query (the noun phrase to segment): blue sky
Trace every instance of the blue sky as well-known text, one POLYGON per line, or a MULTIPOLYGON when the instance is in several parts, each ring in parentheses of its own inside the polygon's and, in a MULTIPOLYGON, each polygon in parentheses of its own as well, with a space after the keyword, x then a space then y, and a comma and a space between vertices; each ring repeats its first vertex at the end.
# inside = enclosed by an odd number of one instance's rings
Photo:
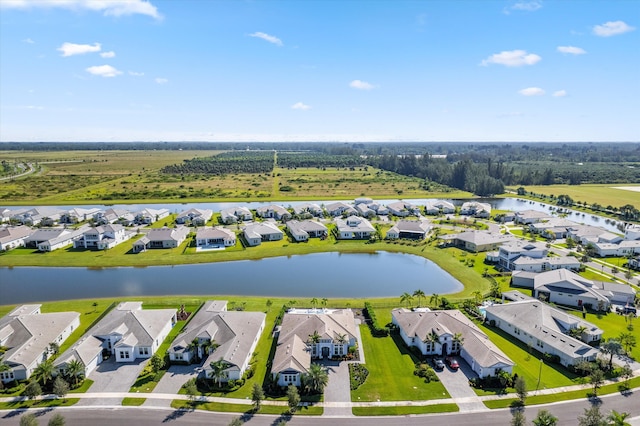
POLYGON ((640 1, 507 1, 295 0, 233 1, 179 0, 0 0, 0 141, 640 141, 640 1))

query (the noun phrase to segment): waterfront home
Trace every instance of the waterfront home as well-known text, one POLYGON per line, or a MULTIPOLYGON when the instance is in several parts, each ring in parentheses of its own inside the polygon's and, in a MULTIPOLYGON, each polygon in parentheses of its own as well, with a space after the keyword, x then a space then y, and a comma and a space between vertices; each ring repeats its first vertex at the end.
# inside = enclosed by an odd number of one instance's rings
POLYGON ((608 243, 594 243, 593 245, 597 256, 602 257, 607 257, 611 256, 620 257, 626 257, 640 254, 640 240, 622 240, 618 244, 608 243))
POLYGON ((387 207, 383 205, 376 202, 371 203, 367 205, 371 210, 375 211, 377 215, 384 216, 388 215, 389 211, 387 207))
POLYGON ((516 240, 501 245, 498 250, 498 263, 501 268, 508 271, 514 270, 515 265, 512 263, 521 257, 525 256, 530 258, 539 259, 545 258, 548 254, 548 249, 545 244, 537 242, 532 242, 520 240, 516 240))
POLYGON ((157 209, 145 208, 138 212, 135 216, 135 222, 138 224, 151 224, 164 218, 170 215, 169 209, 157 209))
POLYGON ((425 214, 429 215, 446 214, 450 214, 455 213, 455 206, 451 202, 440 200, 428 200, 426 203, 424 208, 425 214))
POLYGON ((524 210, 515 212, 515 216, 513 221, 517 224, 529 225, 532 224, 537 223, 551 219, 554 217, 548 214, 548 213, 535 210, 524 210))
POLYGON ((601 293, 598 288, 594 286, 594 282, 570 271, 560 269, 539 274, 533 278, 533 296, 537 298, 542 298, 549 302, 569 306, 582 308, 584 306, 595 309, 607 311, 611 303, 606 294, 601 293))
POLYGON ((448 244, 475 253, 482 252, 491 250, 495 250, 505 243, 516 241, 516 237, 510 234, 503 234, 486 231, 468 231, 455 234, 440 235, 439 238, 448 244))
POLYGON ((215 227, 211 228, 199 228, 196 234, 196 247, 232 247, 236 245, 236 235, 234 232, 223 227, 215 227))
POLYGON ((375 235, 376 231, 375 229, 367 219, 355 216, 351 216, 343 220, 339 218, 334 219, 337 231, 338 239, 368 239, 375 235))
POLYGON ((275 241, 282 240, 284 234, 275 223, 267 221, 263 222, 258 222, 249 224, 243 228, 243 234, 246 241, 249 246, 255 246, 259 245, 264 241, 275 241))
POLYGON ((16 223, 32 226, 40 225, 45 226, 51 226, 58 222, 64 211, 60 209, 47 207, 36 207, 29 209, 19 209, 13 211, 10 220, 16 223))
POLYGON ((230 208, 221 210, 221 220, 223 224, 231 224, 240 222, 245 221, 250 221, 253 219, 253 215, 249 209, 245 207, 234 207, 230 208))
POLYGON ((373 199, 369 197, 359 197, 354 200, 354 204, 357 206, 359 204, 364 204, 368 205, 373 204, 373 199))
POLYGON ((25 240, 34 232, 32 228, 22 225, 17 226, 4 226, 0 227, 0 251, 5 251, 10 250, 17 247, 21 247, 25 245, 25 240))
POLYGON ((323 216, 323 212, 322 208, 318 205, 313 203, 303 203, 293 207, 294 213, 296 215, 302 217, 306 216, 321 217, 323 216))
POLYGON ((474 201, 463 203, 460 209, 460 214, 480 218, 489 218, 492 210, 490 204, 474 201))
POLYGON ((0 380, 5 383, 17 380, 27 380, 39 364, 48 359, 52 352, 50 344, 54 343, 58 345, 62 344, 80 324, 80 314, 76 312, 41 313, 41 305, 24 305, 17 307, 0 319, 0 346, 4 348, 3 362, 9 369, 0 372, 0 380))
POLYGON ((66 246, 72 244, 74 239, 75 239, 82 235, 88 227, 86 225, 78 229, 60 228, 42 228, 36 230, 24 239, 25 246, 29 248, 36 248, 40 251, 45 252, 53 251, 66 246))
POLYGON ((10 222, 10 219, 12 215, 12 211, 6 208, 4 208, 0 207, 0 223, 3 223, 10 222))
POLYGON ((175 228, 159 228, 149 229, 145 235, 133 244, 133 252, 136 253, 148 250, 149 249, 160 249, 175 248, 184 242, 190 232, 189 228, 183 226, 179 226, 175 228))
POLYGON ((126 230, 121 224, 109 224, 107 225, 102 225, 97 227, 93 227, 87 230, 73 241, 74 248, 95 249, 100 250, 111 249, 119 244, 132 238, 135 234, 135 232, 126 230))
POLYGON ((416 206, 408 202, 404 201, 399 201, 392 203, 388 204, 387 207, 389 214, 400 217, 406 217, 410 215, 420 216, 421 215, 419 207, 416 206))
POLYGON ((294 240, 298 242, 306 241, 310 238, 326 238, 328 235, 328 228, 320 222, 309 220, 300 221, 292 220, 286 223, 287 229, 294 240))
POLYGON ((281 206, 277 205, 270 205, 256 208, 256 215, 262 218, 266 219, 271 218, 277 220, 285 221, 291 219, 291 213, 285 208, 281 206))
POLYGON ((590 323, 578 317, 559 310, 539 300, 524 295, 520 293, 516 301, 503 304, 496 304, 486 307, 486 320, 490 325, 498 328, 532 348, 544 354, 555 355, 559 358, 560 364, 567 366, 574 365, 580 361, 595 361, 599 350, 590 345, 597 345, 602 338, 602 330, 590 323), (580 339, 569 336, 572 329, 583 329, 580 339))
POLYGON ((59 356, 54 363, 58 370, 63 371, 71 360, 82 362, 85 368, 84 374, 88 375, 102 360, 102 351, 114 357, 116 363, 132 362, 138 359, 150 358, 158 349, 176 322, 176 309, 142 309, 143 302, 122 302, 109 312, 81 338, 81 340, 59 356))
POLYGON ((213 211, 209 209, 192 208, 179 213, 175 220, 176 224, 190 224, 194 226, 205 226, 207 222, 212 218, 213 211))
POLYGON ((61 214, 59 221, 60 223, 69 224, 75 224, 86 221, 93 218, 94 215, 101 210, 97 208, 73 208, 61 214))
POLYGON ((559 256, 539 258, 533 258, 526 256, 520 256, 511 263, 514 271, 544 272, 559 269, 564 269, 578 271, 581 266, 581 262, 575 256, 559 256))
POLYGON ((353 207, 349 205, 342 202, 335 202, 325 206, 325 209, 328 215, 333 217, 342 216, 348 216, 357 215, 358 211, 353 207))
POLYGON ((302 375, 308 372, 312 359, 329 359, 340 358, 348 354, 350 348, 357 346, 357 328, 353 311, 346 309, 335 310, 327 309, 290 309, 283 317, 281 325, 278 330, 277 345, 271 367, 272 378, 277 381, 278 385, 285 387, 291 384, 295 386, 302 386, 302 375))
POLYGON ((640 240, 640 225, 638 224, 628 224, 625 228, 625 232, 624 239, 627 240, 640 240))
POLYGON ((529 225, 529 230, 533 233, 548 239, 557 239, 566 238, 569 234, 569 230, 574 226, 576 226, 575 222, 562 218, 552 218, 545 221, 533 223, 529 225))
POLYGON ((408 220, 401 220, 386 232, 386 239, 412 239, 423 240, 431 228, 430 223, 425 220, 416 221, 408 220))
POLYGON ((472 370, 482 378, 496 375, 501 371, 511 373, 514 365, 513 361, 494 344, 490 341, 489 337, 483 332, 468 318, 458 310, 432 311, 425 309, 417 309, 413 311, 402 308, 392 310, 392 322, 398 327, 400 335, 407 346, 418 348, 424 356, 445 356, 453 354, 458 354, 468 363, 472 370))
POLYGON ((134 224, 135 220, 135 215, 127 210, 123 209, 108 208, 107 210, 97 212, 93 216, 94 222, 99 225, 112 224, 116 223, 125 226, 130 226, 134 224))
POLYGON ((266 316, 263 312, 227 311, 227 301, 207 301, 203 305, 171 344, 168 350, 169 359, 173 363, 190 363, 204 361, 203 370, 205 377, 210 377, 212 369, 210 363, 222 360, 227 364, 221 382, 241 379, 247 370, 261 334, 264 329, 266 316))
POLYGON ((362 203, 355 205, 355 208, 358 212, 359 215, 367 218, 371 218, 375 216, 376 216, 376 211, 372 209, 371 209, 369 204, 362 203))

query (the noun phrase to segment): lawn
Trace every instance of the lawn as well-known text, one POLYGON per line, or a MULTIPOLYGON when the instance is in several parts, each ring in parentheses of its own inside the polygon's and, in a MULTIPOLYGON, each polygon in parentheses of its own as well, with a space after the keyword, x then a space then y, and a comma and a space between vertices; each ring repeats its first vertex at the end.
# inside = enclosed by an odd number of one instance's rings
MULTIPOLYGON (((190 410, 194 408, 209 411, 235 413, 250 415, 255 414, 250 404, 234 404, 214 402, 197 402, 192 405, 189 401, 181 400, 173 400, 170 407, 177 409, 183 409, 190 410)), ((288 406, 284 405, 262 405, 257 414, 264 414, 288 416, 288 406)), ((309 415, 318 416, 323 414, 323 407, 315 406, 305 406, 299 408, 294 415, 309 415)))
POLYGON ((362 345, 365 354, 366 366, 370 373, 365 383, 356 390, 351 392, 352 401, 364 401, 424 400, 449 398, 449 394, 440 382, 423 383, 425 381, 413 374, 415 361, 417 361, 397 335, 393 336, 378 338, 372 336, 369 328, 361 324, 360 329, 362 337, 362 345))
POLYGON ((575 201, 586 202, 590 204, 597 203, 606 207, 609 205, 619 207, 625 204, 640 205, 640 192, 620 189, 619 187, 637 186, 637 184, 583 184, 579 185, 556 185, 534 186, 525 186, 525 190, 538 194, 553 195, 557 196, 563 194, 568 195, 575 201))
POLYGON ((355 416, 400 416, 422 414, 447 413, 450 412, 459 412, 459 407, 454 403, 445 403, 445 404, 414 406, 373 407, 353 407, 352 411, 355 416))
MULTIPOLYGON (((586 319, 587 320, 603 330, 604 330, 603 339, 617 337, 624 332, 630 332, 627 328, 628 324, 626 317, 622 315, 611 313, 604 315, 592 313, 588 313, 586 319)), ((640 347, 636 346, 629 355, 636 360, 640 360, 640 347)), ((631 318, 634 329, 633 333, 638 336, 637 328, 640 327, 640 321, 636 318, 631 318)), ((582 315, 581 311, 567 310, 568 313, 581 317, 582 315)))
POLYGON ((122 401, 122 405, 125 406, 141 406, 146 400, 146 398, 125 397, 122 401))
POLYGON ((0 410, 12 410, 32 408, 47 408, 69 406, 76 404, 79 400, 78 398, 64 398, 62 399, 50 399, 30 400, 7 402, 0 402, 0 410))

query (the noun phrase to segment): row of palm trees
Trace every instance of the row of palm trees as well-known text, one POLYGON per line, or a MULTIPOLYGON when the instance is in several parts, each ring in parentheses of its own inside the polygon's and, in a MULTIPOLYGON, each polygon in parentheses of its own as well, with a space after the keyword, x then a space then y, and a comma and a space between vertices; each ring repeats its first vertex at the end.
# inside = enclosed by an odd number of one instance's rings
MULTIPOLYGON (((418 307, 421 307, 422 299, 427 297, 424 291, 420 289, 416 289, 413 294, 405 292, 400 296, 400 300, 401 304, 406 304, 407 307, 411 306, 415 298, 419 299, 418 300, 418 307)), ((440 302, 441 298, 438 294, 434 293, 429 298, 429 304, 437 307, 439 302, 440 302)))

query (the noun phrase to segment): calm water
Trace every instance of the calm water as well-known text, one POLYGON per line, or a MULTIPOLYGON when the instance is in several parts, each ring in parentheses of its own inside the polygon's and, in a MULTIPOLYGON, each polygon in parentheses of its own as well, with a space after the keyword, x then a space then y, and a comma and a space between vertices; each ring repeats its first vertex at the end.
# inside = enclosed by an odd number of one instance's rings
POLYGON ((294 298, 333 298, 337 297, 354 298, 399 296, 403 293, 421 289, 427 294, 437 293, 442 294, 454 293, 464 289, 462 284, 434 263, 419 256, 384 252, 373 254, 356 254, 322 253, 299 256, 271 258, 254 261, 241 261, 194 265, 162 266, 139 268, 111 268, 99 269, 77 268, 40 268, 34 267, 0 268, 0 305, 84 298, 119 297, 132 297, 144 295, 233 295, 278 296, 294 298))

